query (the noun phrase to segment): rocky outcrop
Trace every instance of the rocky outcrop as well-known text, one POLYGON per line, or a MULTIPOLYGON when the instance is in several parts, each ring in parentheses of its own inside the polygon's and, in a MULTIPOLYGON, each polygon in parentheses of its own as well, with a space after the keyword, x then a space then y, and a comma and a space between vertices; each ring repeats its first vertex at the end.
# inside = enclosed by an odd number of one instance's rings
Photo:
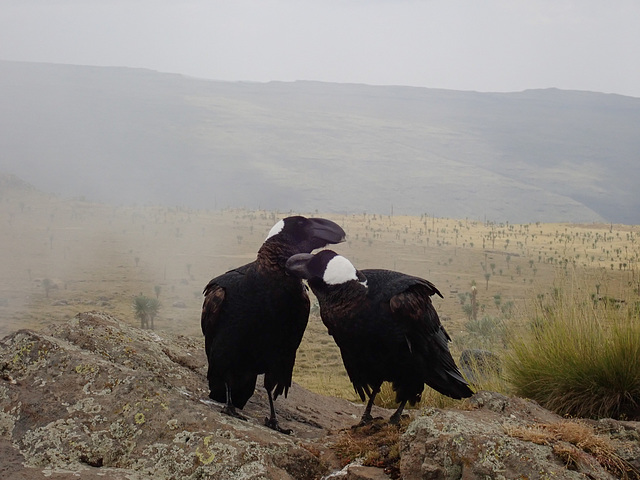
MULTIPOLYGON (((348 455, 335 446, 341 442, 352 446, 359 441, 358 434, 349 428, 359 420, 363 407, 340 399, 313 394, 294 384, 287 398, 276 401, 282 426, 295 432, 289 437, 261 425, 269 407, 265 392, 259 387, 243 412, 249 418, 245 422, 220 414, 220 405, 207 399, 206 360, 201 340, 137 329, 101 312, 81 313, 66 324, 52 326, 47 332, 18 331, 0 340, 0 478, 68 480, 72 478, 99 479, 232 479, 405 478, 409 479, 498 478, 612 478, 616 471, 603 465, 602 452, 574 443, 553 427, 564 420, 530 402, 486 392, 479 393, 468 403, 468 410, 430 410, 405 423, 406 431, 380 438, 397 438, 397 445, 377 445, 387 457, 384 470, 379 455, 362 455, 362 449, 352 448, 348 455), (396 459, 394 469, 387 466, 396 459)), ((585 426, 615 449, 603 457, 619 464, 632 479, 640 467, 639 426, 635 422, 600 421, 585 426)), ((379 408, 373 413, 383 418, 383 429, 391 412, 379 408)), ((371 435, 364 430, 359 437, 371 435)))
POLYGON ((485 478, 500 479, 534 479, 538 478, 595 479, 640 478, 640 426, 637 422, 590 422, 566 420, 542 408, 535 403, 490 392, 480 392, 471 399, 469 411, 440 410, 432 409, 415 419, 409 426, 401 439, 401 471, 406 478, 435 479, 485 478), (612 423, 618 439, 612 438, 612 423))
POLYGON ((166 336, 128 326, 103 313, 81 313, 66 324, 52 327, 49 332, 18 331, 0 341, 0 433, 6 453, 11 444, 17 449, 11 455, 17 463, 12 469, 19 471, 22 463, 43 472, 82 472, 83 478, 91 472, 99 472, 113 478, 189 479, 204 478, 318 478, 328 471, 328 463, 322 459, 322 452, 311 447, 313 441, 356 421, 359 407, 343 401, 324 399, 321 403, 305 397, 312 395, 298 387, 292 388, 288 400, 278 400, 283 424, 294 429, 296 436, 285 436, 262 426, 260 421, 268 411, 266 396, 259 389, 244 411, 251 419, 245 422, 219 414, 220 406, 207 399, 206 360, 201 342, 181 336, 166 336))

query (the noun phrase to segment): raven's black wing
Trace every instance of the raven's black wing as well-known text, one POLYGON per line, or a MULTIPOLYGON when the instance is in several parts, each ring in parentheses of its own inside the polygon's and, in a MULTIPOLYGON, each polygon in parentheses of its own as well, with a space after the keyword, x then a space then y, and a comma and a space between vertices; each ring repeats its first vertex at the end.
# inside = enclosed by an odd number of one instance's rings
POLYGON ((473 394, 458 368, 449 350, 450 337, 441 323, 430 297, 439 291, 428 281, 414 277, 407 276, 403 279, 398 279, 396 285, 400 284, 404 286, 388 300, 390 308, 394 320, 405 327, 407 344, 412 354, 420 356, 425 363, 424 380, 426 384, 443 394, 455 398, 465 398, 473 394))

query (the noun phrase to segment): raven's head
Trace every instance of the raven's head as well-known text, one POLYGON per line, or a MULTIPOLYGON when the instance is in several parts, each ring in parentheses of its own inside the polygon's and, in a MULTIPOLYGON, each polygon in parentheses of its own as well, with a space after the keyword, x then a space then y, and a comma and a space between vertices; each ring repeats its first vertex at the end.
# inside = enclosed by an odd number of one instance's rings
POLYGON ((314 250, 325 246, 329 244, 336 244, 344 241, 346 236, 345 232, 339 225, 332 221, 321 218, 308 218, 301 216, 291 216, 281 220, 272 227, 264 243, 275 242, 287 246, 296 253, 309 253, 314 250))
POLYGON ((290 275, 309 280, 312 288, 320 282, 326 286, 341 285, 352 281, 356 281, 366 287, 366 277, 359 271, 358 271, 348 259, 331 250, 323 250, 315 254, 302 253, 291 256, 287 261, 285 268, 290 275))

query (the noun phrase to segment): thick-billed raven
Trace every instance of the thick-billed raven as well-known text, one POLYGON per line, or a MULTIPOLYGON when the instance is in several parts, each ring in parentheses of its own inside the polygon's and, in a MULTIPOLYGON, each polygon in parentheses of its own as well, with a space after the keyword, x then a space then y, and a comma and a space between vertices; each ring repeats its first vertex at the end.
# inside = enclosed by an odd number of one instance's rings
POLYGON ((344 241, 346 232, 335 223, 326 219, 292 216, 279 221, 271 230, 253 262, 227 272, 211 280, 205 288, 201 324, 209 366, 208 377, 211 398, 226 404, 222 412, 242 419, 236 408, 242 409, 253 393, 258 375, 264 373, 264 386, 267 391, 270 404, 270 415, 265 421, 266 425, 276 430, 289 433, 279 427, 273 402, 282 392, 286 396, 291 383, 296 353, 308 321, 309 299, 301 279, 286 274, 285 263, 290 256, 344 241))
POLYGON ((419 401, 425 383, 444 395, 458 399, 471 396, 473 393, 454 362, 448 347, 450 337, 441 324, 430 297, 434 294, 442 295, 432 283, 421 278, 394 271, 378 269, 356 270, 349 260, 330 250, 323 250, 314 255, 305 253, 292 256, 285 265, 291 274, 306 279, 319 302, 322 321, 340 349, 344 365, 355 390, 364 402, 366 393, 369 399, 360 423, 364 425, 372 420, 371 408, 383 382, 388 381, 392 383, 399 407, 389 420, 398 424, 407 401, 412 405, 419 401))

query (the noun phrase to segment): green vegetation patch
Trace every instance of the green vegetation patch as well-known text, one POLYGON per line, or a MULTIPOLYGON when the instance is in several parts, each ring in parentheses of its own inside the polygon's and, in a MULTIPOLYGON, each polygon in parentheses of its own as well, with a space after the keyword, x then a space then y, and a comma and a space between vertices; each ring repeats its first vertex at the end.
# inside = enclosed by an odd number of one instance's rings
POLYGON ((640 419, 640 323, 637 306, 631 301, 610 302, 585 294, 585 289, 566 284, 557 289, 547 298, 542 296, 538 298, 537 315, 527 333, 512 342, 512 352, 507 363, 510 380, 518 395, 533 399, 545 407, 562 415, 596 418, 609 417, 627 419, 640 419))

